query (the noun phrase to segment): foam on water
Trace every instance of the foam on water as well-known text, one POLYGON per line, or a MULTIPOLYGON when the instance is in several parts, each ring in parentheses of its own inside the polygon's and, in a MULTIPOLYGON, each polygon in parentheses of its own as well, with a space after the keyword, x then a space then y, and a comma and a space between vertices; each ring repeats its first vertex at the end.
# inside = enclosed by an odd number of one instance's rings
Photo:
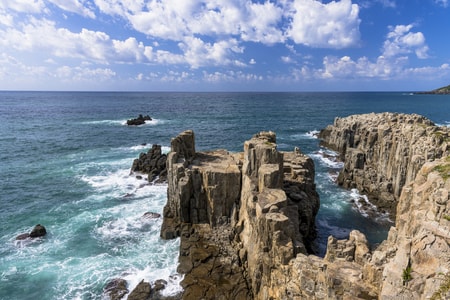
MULTIPOLYGON (((128 282, 129 292, 142 280, 150 282, 163 278, 168 284, 163 293, 168 294, 178 293, 181 289, 180 282, 182 278, 176 271, 178 257, 179 239, 165 241, 158 237, 163 218, 150 219, 142 216, 147 212, 162 213, 166 200, 167 185, 153 185, 130 174, 131 162, 143 148, 137 147, 111 149, 107 151, 88 151, 69 158, 74 164, 70 166, 75 180, 85 183, 89 187, 83 197, 66 202, 58 203, 50 209, 48 220, 44 222, 48 233, 44 238, 16 241, 14 237, 24 232, 29 232, 29 228, 18 229, 14 234, 9 236, 9 247, 2 247, 3 267, 0 276, 0 282, 14 282, 14 278, 23 277, 39 281, 30 284, 38 284, 49 292, 39 297, 58 299, 102 299, 102 288, 113 278, 125 278, 128 282)), ((168 151, 169 147, 164 147, 162 151, 168 151)))
POLYGON ((351 189, 349 196, 352 198, 350 200, 353 205, 353 208, 359 212, 363 216, 367 218, 371 218, 379 222, 387 222, 392 223, 392 219, 391 221, 388 213, 379 212, 377 206, 370 202, 370 201, 366 195, 362 195, 357 189, 351 189))
POLYGON ((293 134, 288 137, 292 140, 310 139, 317 139, 317 137, 320 131, 316 130, 312 130, 304 133, 293 134))
POLYGON ((334 169, 340 169, 344 166, 343 162, 338 160, 338 153, 334 152, 334 151, 323 148, 322 148, 312 154, 309 155, 312 157, 317 159, 320 163, 329 168, 334 169))

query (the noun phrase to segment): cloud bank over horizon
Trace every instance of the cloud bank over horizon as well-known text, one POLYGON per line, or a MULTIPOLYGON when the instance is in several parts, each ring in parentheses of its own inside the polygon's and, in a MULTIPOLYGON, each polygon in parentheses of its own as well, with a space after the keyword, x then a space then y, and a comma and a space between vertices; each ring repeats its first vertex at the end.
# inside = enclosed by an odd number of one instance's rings
POLYGON ((339 1, 298 0, 264 1, 222 0, 207 1, 141 0, 0 0, 0 89, 19 90, 212 90, 411 90, 438 86, 446 82, 450 83, 449 44, 435 27, 437 23, 448 27, 450 23, 444 16, 448 6, 447 0, 427 0, 426 10, 406 2, 390 0, 364 1, 343 0, 339 1), (408 9, 399 17, 403 5, 408 5, 408 9), (380 12, 384 13, 378 17, 373 17, 380 12))

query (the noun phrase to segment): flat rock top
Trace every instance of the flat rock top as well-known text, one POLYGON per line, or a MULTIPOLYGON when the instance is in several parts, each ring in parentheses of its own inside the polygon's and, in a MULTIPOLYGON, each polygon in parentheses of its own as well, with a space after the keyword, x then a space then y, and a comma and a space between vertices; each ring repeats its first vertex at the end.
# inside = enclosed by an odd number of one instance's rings
POLYGON ((407 114, 399 113, 385 112, 383 113, 375 113, 352 115, 347 117, 341 118, 336 118, 335 122, 335 126, 351 123, 356 123, 358 122, 366 125, 367 126, 372 126, 376 124, 385 124, 392 125, 396 123, 411 123, 409 124, 420 123, 426 125, 433 126, 435 125, 432 121, 423 116, 416 114, 407 114))
POLYGON ((216 171, 222 170, 227 172, 234 171, 239 171, 239 167, 242 163, 241 157, 244 155, 241 153, 231 153, 225 150, 216 150, 214 151, 197 152, 195 157, 192 163, 193 166, 203 168, 210 168, 216 171))

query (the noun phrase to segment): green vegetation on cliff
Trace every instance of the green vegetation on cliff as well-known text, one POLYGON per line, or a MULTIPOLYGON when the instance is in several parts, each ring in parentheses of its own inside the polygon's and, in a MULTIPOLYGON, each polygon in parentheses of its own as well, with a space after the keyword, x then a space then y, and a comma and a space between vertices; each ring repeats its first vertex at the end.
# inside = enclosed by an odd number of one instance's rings
POLYGON ((450 94, 450 85, 444 87, 443 87, 430 91, 417 93, 420 94, 450 94))

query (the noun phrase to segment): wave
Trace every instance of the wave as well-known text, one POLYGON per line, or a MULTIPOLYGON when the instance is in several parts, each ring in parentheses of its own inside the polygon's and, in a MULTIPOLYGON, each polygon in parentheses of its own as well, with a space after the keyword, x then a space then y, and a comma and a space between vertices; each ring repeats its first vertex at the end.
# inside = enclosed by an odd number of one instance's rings
MULTIPOLYGON (((151 148, 153 144, 149 143, 143 143, 145 144, 131 146, 131 147, 122 148, 120 149, 135 151, 147 151, 151 148)), ((161 149, 163 154, 167 154, 171 151, 171 147, 167 146, 161 146, 161 149)))
POLYGON ((321 164, 333 169, 342 169, 344 165, 344 163, 338 159, 339 155, 338 153, 327 149, 322 148, 310 155, 312 157, 319 161, 321 164))
POLYGON ((292 140, 307 139, 317 139, 318 135, 320 131, 316 130, 312 130, 305 133, 301 133, 290 135, 290 137, 288 137, 292 140))
MULTIPOLYGON (((127 126, 127 119, 123 119, 117 120, 105 119, 107 120, 98 120, 86 121, 82 122, 82 124, 89 125, 118 125, 127 126)), ((146 126, 151 125, 149 126, 154 126, 167 123, 166 122, 166 120, 158 119, 153 118, 153 119, 149 121, 145 121, 145 124, 139 126, 146 126)))
POLYGON ((110 125, 126 125, 126 119, 121 119, 123 120, 100 120, 86 121, 82 122, 82 124, 89 125, 105 125, 103 124, 110 125))
POLYGON ((436 124, 436 126, 443 127, 450 127, 450 121, 444 121, 444 123, 442 124, 436 124))
POLYGON ((363 217, 370 218, 378 222, 387 222, 392 223, 392 219, 391 221, 388 213, 379 212, 377 206, 370 202, 367 196, 359 193, 358 189, 351 189, 349 196, 350 196, 350 201, 353 205, 353 208, 359 212, 363 217))

